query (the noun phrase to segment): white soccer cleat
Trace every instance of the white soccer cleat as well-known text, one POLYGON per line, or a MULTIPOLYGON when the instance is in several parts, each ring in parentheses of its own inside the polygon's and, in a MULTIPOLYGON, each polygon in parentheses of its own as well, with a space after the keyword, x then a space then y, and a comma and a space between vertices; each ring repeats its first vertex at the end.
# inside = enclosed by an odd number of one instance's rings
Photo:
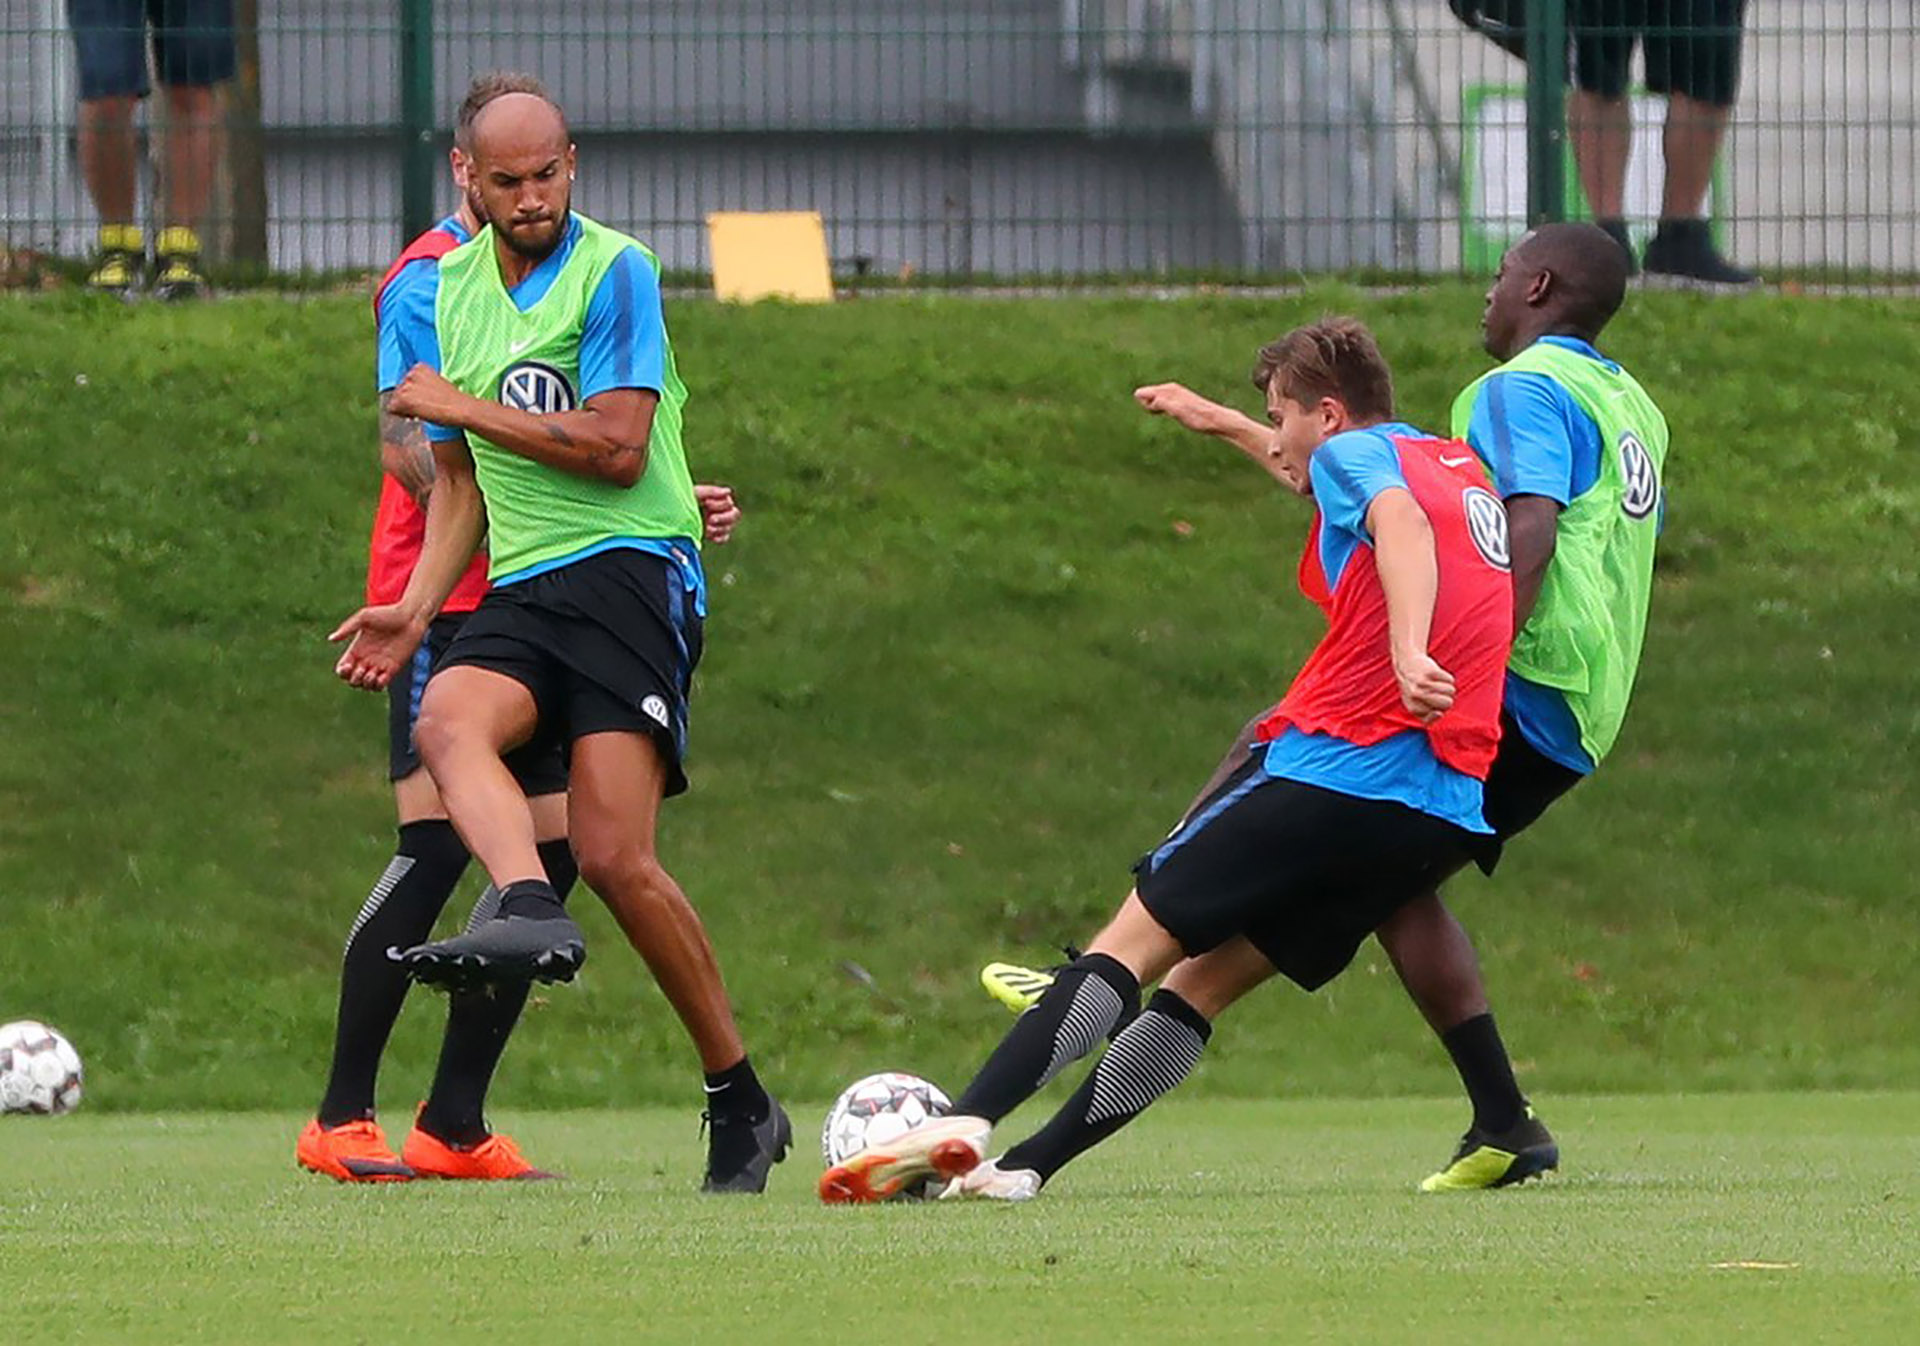
POLYGON ((980 1164, 991 1135, 991 1123, 982 1118, 961 1116, 937 1119, 911 1129, 886 1143, 870 1146, 828 1169, 819 1182, 818 1193, 823 1202, 838 1204, 884 1201, 917 1181, 930 1177, 945 1179, 960 1178, 980 1164))
POLYGON ((967 1173, 952 1180, 940 1194, 940 1200, 972 1198, 1013 1202, 1030 1200, 1040 1194, 1042 1179, 1036 1171, 1028 1169, 1005 1170, 1000 1168, 998 1160, 988 1160, 977 1165, 967 1173))

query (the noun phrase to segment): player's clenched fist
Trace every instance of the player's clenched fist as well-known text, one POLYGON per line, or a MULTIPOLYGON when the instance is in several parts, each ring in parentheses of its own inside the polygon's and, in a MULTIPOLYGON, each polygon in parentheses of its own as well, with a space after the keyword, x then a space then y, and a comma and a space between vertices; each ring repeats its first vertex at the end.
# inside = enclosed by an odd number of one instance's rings
POLYGON ((1403 705, 1424 723, 1431 723, 1452 706, 1455 695, 1455 680, 1449 672, 1425 653, 1396 657, 1394 667, 1403 705))
POLYGON ((388 409, 392 414, 432 422, 448 423, 453 420, 460 404, 467 397, 427 364, 421 363, 413 366, 393 389, 388 402, 388 409))
POLYGON ((1201 433, 1213 433, 1219 406, 1178 382, 1137 387, 1133 395, 1137 403, 1150 414, 1166 416, 1186 428, 1201 433))

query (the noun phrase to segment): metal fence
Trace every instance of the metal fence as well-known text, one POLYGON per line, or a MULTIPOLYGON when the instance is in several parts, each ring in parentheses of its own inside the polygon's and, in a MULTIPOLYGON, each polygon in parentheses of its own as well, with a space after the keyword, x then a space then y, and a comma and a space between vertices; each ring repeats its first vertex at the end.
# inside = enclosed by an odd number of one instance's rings
MULTIPOLYGON (((818 209, 837 272, 981 283, 1119 276, 1273 280, 1304 273, 1479 273, 1532 216, 1583 212, 1592 165, 1575 160, 1564 120, 1584 107, 1559 79, 1621 0, 1489 0, 1491 17, 1530 18, 1531 63, 1460 22, 1447 0, 562 0, 234 0, 236 76, 219 90, 210 197, 198 221, 212 256, 286 272, 376 269, 453 197, 444 159, 452 113, 473 73, 502 66, 540 74, 569 113, 582 156, 577 206, 648 240, 676 272, 706 269, 705 217, 715 210, 818 209)), ((1704 202, 1723 252, 1769 273, 1879 282, 1920 273, 1917 0, 1755 0, 1736 33, 1740 80, 1704 202)), ((0 239, 11 253, 84 258, 101 219, 82 159, 89 132, 65 0, 0 0, 0 239)), ((1653 92, 1637 60, 1625 102, 1633 127, 1619 210, 1640 238, 1668 208, 1663 154, 1696 128, 1653 92)), ((189 116, 159 88, 137 112, 137 212, 156 229, 184 207, 158 179, 192 175, 166 149, 189 116)), ((1712 0, 1670 0, 1673 11, 1713 10, 1712 0)))

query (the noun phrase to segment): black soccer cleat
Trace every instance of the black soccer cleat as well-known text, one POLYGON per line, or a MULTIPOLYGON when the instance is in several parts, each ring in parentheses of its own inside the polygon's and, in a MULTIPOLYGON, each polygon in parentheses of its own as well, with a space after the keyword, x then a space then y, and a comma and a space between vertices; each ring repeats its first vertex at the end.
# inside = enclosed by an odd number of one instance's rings
POLYGON ((399 957, 411 978, 424 984, 461 992, 492 984, 534 981, 553 983, 571 981, 585 962, 584 935, 575 921, 559 909, 557 915, 539 918, 514 915, 494 918, 463 934, 408 949, 399 957))
POLYGON ((1424 1192, 1491 1189, 1520 1183, 1558 1168, 1560 1154, 1551 1134, 1529 1105, 1520 1121, 1502 1133, 1492 1134, 1470 1126, 1448 1166, 1423 1180, 1419 1189, 1424 1192))
POLYGON ((769 1098, 770 1112, 757 1124, 742 1117, 703 1112, 702 1123, 708 1134, 708 1160, 701 1190, 706 1193, 763 1193, 773 1165, 785 1159, 791 1147, 792 1130, 789 1118, 778 1102, 769 1098))

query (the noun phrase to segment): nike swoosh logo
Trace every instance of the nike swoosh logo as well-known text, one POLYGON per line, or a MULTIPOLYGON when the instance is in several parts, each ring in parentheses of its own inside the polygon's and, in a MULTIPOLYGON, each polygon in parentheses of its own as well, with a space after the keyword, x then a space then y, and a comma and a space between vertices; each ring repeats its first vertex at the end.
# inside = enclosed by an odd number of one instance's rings
POLYGON ((517 355, 529 347, 533 342, 532 337, 515 342, 509 343, 508 350, 509 355, 517 355))
POLYGON ((1442 455, 1438 458, 1442 466, 1449 468, 1455 468, 1466 464, 1474 460, 1471 455, 1452 457, 1442 455))

